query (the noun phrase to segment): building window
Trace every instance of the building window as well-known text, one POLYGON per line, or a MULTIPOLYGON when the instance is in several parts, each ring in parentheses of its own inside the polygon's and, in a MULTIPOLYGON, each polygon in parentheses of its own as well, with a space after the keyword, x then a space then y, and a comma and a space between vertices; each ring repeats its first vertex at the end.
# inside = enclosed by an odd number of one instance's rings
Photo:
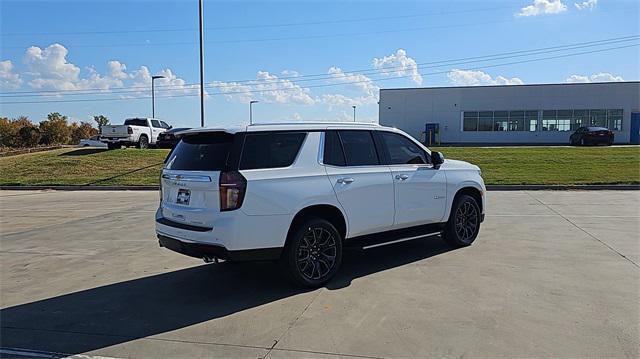
POLYGON ((589 110, 574 110, 573 113, 571 121, 571 130, 574 131, 581 127, 586 126, 588 125, 589 121, 589 110))
POLYGON ((466 131, 477 131, 478 129, 478 112, 467 112, 465 111, 463 115, 463 130, 466 131))
POLYGON ((509 114, 508 127, 508 131, 524 131, 524 122, 525 112, 523 111, 510 111, 509 114))
POLYGON ((478 131, 492 131, 493 127, 493 112, 491 111, 484 111, 479 113, 478 131))
POLYGON ((611 109, 607 110, 607 116, 608 128, 611 130, 620 131, 622 130, 622 126, 623 110, 621 109, 611 109))
POLYGON ((604 127, 616 131, 622 131, 623 109, 584 109, 568 110, 549 110, 539 111, 535 110, 519 111, 463 111, 463 131, 527 131, 531 132, 540 131, 574 131, 581 127, 590 126, 604 127), (539 128, 538 121, 539 115, 541 115, 541 125, 539 128))
POLYGON ((557 111, 555 110, 545 110, 543 111, 542 120, 542 131, 558 131, 557 120, 557 111))
POLYGON ((597 127, 607 127, 606 112, 607 111, 602 109, 599 109, 595 110, 590 110, 590 124, 597 127))

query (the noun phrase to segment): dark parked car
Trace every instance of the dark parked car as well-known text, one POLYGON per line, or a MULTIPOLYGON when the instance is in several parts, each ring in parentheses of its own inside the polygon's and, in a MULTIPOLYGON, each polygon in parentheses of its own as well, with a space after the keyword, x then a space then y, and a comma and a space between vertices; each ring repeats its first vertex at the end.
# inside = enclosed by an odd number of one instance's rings
POLYGON ((191 128, 173 128, 158 135, 157 146, 159 148, 173 148, 180 140, 182 136, 175 133, 183 131, 190 129, 191 128))
POLYGON ((599 127, 579 127, 570 137, 570 145, 595 145, 600 144, 611 145, 614 141, 614 133, 607 128, 599 127))

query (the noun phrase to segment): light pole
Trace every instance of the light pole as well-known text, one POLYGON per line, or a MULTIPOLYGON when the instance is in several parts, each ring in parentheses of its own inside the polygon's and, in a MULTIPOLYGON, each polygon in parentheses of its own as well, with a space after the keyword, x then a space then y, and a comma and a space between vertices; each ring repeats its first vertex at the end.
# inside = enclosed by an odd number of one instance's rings
POLYGON ((200 62, 200 101, 201 123, 201 127, 204 127, 204 63, 203 40, 204 35, 203 20, 203 0, 199 0, 199 40, 200 62))
POLYGON ((154 81, 157 79, 166 78, 163 76, 159 75, 157 76, 152 76, 151 80, 152 84, 152 118, 155 118, 155 96, 154 81))
POLYGON ((254 103, 258 103, 260 101, 255 100, 251 100, 253 101, 250 101, 249 106, 250 104, 250 126, 252 123, 252 106, 254 103))
POLYGON ((353 110, 353 122, 356 122, 356 106, 354 105, 352 106, 353 110))

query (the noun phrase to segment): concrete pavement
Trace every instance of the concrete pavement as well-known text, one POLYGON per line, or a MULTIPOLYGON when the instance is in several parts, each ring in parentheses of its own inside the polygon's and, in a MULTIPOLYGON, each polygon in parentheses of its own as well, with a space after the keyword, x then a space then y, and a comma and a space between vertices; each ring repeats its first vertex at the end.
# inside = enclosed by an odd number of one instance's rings
MULTIPOLYGON (((326 288, 310 291, 297 290, 284 281, 274 263, 256 263, 208 265, 158 247, 153 230, 153 216, 158 198, 157 192, 26 192, 0 191, 0 346, 59 353, 142 358, 173 357, 319 358, 352 357, 601 357, 638 358, 640 352, 640 191, 488 192, 488 216, 473 247, 451 250, 436 237, 362 251, 348 250, 340 274, 326 288)), ((6 351, 1 356, 20 356, 6 351)))

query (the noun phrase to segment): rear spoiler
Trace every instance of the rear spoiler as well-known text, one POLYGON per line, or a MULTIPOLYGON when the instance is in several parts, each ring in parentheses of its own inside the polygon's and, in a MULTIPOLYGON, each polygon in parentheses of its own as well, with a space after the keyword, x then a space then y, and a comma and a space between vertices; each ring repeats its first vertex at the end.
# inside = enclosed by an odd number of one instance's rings
POLYGON ((239 132, 246 132, 246 126, 234 126, 236 127, 218 128, 195 128, 177 132, 176 135, 189 135, 202 133, 215 132, 224 132, 230 134, 235 134, 239 132))

